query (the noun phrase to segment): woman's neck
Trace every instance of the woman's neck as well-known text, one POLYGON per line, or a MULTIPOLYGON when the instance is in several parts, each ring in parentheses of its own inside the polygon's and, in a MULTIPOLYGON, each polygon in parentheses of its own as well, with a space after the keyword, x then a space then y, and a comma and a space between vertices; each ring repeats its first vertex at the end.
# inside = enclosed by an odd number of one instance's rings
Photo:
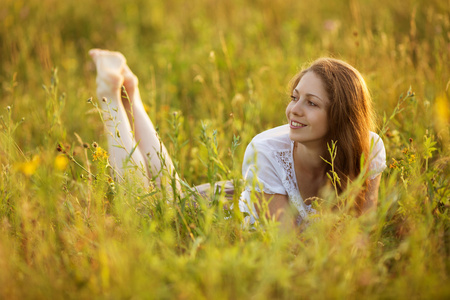
POLYGON ((313 147, 309 146, 296 142, 294 145, 294 161, 296 168, 300 170, 303 176, 309 176, 319 178, 325 175, 327 167, 326 162, 321 157, 325 157, 326 151, 326 147, 320 146, 313 147))

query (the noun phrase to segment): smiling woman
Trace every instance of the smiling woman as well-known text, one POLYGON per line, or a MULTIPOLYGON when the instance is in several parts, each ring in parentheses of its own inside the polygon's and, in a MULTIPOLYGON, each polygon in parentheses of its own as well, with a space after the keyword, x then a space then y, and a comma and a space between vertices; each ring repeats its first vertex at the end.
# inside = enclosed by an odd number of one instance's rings
POLYGON ((282 218, 292 203, 300 216, 297 220, 306 220, 315 211, 311 208, 310 199, 321 195, 321 190, 331 183, 327 175, 331 170, 331 166, 323 160, 332 161, 327 147, 335 142, 337 146, 336 156, 333 160, 333 171, 340 177, 340 184, 335 184, 339 194, 346 190, 347 184, 353 180, 362 172, 367 178, 355 200, 355 209, 361 213, 376 205, 381 174, 386 167, 386 155, 383 142, 378 135, 371 131, 373 127, 371 98, 363 78, 357 70, 343 61, 323 57, 312 63, 310 67, 300 72, 293 80, 291 90, 291 100, 286 109, 286 114, 289 124, 272 129, 257 135, 246 149, 243 167, 243 173, 249 183, 256 179, 261 183, 262 189, 249 184, 241 197, 240 210, 249 214, 248 222, 253 223, 258 215, 258 210, 250 199, 251 190, 256 189, 269 203, 269 214, 282 218), (361 170, 361 157, 369 158, 361 170))
POLYGON ((290 125, 290 139, 301 144, 309 144, 316 143, 319 149, 326 149, 326 142, 325 138, 328 132, 328 127, 327 112, 329 105, 329 100, 321 79, 313 72, 307 72, 299 82, 292 92, 291 101, 286 109, 286 115, 290 125))
MULTIPOLYGON (((253 223, 257 220, 260 205, 256 205, 251 199, 252 192, 256 192, 258 201, 268 200, 268 215, 280 221, 290 223, 286 213, 291 205, 295 206, 298 222, 307 221, 309 215, 314 212, 310 204, 310 198, 320 196, 323 188, 330 184, 327 176, 332 168, 323 160, 332 161, 327 146, 336 141, 338 150, 332 170, 339 176, 341 184, 336 187, 341 194, 349 183, 362 173, 367 176, 366 184, 361 188, 354 207, 360 213, 376 204, 381 172, 386 168, 384 144, 378 136, 370 131, 372 127, 371 99, 363 79, 357 70, 344 62, 334 59, 324 58, 318 60, 294 77, 291 92, 291 101, 285 110, 289 124, 268 130, 256 136, 248 146, 244 157, 243 168, 243 176, 247 183, 246 188, 240 198, 239 209, 247 215, 246 222, 253 223), (361 170, 360 160, 363 156, 369 158, 361 170)), ((141 179, 148 184, 151 177, 156 178, 156 185, 173 188, 161 181, 161 175, 165 169, 179 178, 168 154, 144 108, 139 94, 137 78, 127 66, 125 58, 120 53, 95 49, 90 51, 97 68, 97 92, 99 99, 107 99, 101 103, 105 116, 108 131, 116 132, 116 136, 110 135, 108 140, 112 166, 122 175, 127 168, 126 162, 131 160, 141 168, 141 179), (135 135, 130 134, 134 128, 135 135), (120 138, 120 146, 116 137, 120 138)))

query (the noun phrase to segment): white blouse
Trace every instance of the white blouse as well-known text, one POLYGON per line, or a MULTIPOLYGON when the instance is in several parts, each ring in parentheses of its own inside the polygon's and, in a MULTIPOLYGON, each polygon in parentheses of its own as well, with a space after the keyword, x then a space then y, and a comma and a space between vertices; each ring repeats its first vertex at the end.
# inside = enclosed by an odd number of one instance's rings
MULTIPOLYGON (((249 224, 253 224, 258 217, 254 205, 250 199, 251 191, 254 190, 268 194, 275 194, 288 195, 290 201, 297 209, 302 220, 307 220, 308 216, 317 212, 308 205, 305 204, 299 192, 295 173, 293 157, 293 148, 294 142, 289 139, 289 125, 283 125, 278 127, 265 131, 255 136, 246 149, 242 169, 243 176, 246 182, 246 187, 241 195, 239 203, 239 208, 241 212, 248 214, 245 218, 245 223, 249 224)), ((371 143, 373 143, 369 171, 369 178, 373 179, 383 171, 386 167, 386 154, 383 142, 379 136, 374 132, 370 132, 371 143)))

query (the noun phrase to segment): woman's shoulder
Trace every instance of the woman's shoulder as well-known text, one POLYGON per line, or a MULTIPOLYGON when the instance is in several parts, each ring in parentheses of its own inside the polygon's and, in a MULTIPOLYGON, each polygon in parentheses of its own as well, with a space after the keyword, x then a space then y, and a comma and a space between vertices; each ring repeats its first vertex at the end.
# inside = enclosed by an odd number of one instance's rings
POLYGON ((369 179, 373 179, 386 169, 386 150, 383 141, 379 135, 373 132, 370 132, 370 139, 371 137, 370 146, 371 152, 369 157, 370 161, 369 169, 370 173, 369 179))
POLYGON ((374 140, 375 141, 377 141, 379 138, 381 141, 381 137, 376 133, 372 131, 370 131, 369 134, 370 134, 370 138, 374 140))
POLYGON ((370 131, 370 145, 372 149, 376 149, 380 151, 380 150, 384 150, 384 143, 380 136, 377 133, 370 131))
POLYGON ((258 149, 262 148, 268 150, 286 150, 290 149, 291 145, 291 141, 289 137, 289 125, 285 125, 279 126, 265 131, 258 134, 254 137, 249 145, 257 148, 258 149))

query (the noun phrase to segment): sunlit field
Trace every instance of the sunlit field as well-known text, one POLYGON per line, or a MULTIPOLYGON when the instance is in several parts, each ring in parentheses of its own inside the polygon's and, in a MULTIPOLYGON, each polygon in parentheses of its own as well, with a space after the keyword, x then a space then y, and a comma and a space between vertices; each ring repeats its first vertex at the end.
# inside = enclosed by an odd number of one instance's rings
POLYGON ((450 3, 446 0, 367 0, 323 1, 279 0, 108 1, 4 0, 0 8, 0 299, 324 299, 328 298, 351 299, 441 299, 450 297, 450 3), (302 231, 283 231, 275 221, 263 217, 254 229, 242 228, 242 216, 223 195, 212 190, 207 198, 190 190, 195 185, 226 180, 235 182, 235 204, 242 189, 241 161, 247 145, 256 133, 285 123, 285 107, 289 101, 288 86, 290 79, 305 65, 322 55, 347 60, 362 73, 372 93, 379 132, 386 146, 388 167, 382 176, 377 211, 356 218, 343 204, 349 200, 331 194, 314 203, 320 216, 302 231), (139 80, 142 98, 183 179, 183 195, 173 195, 157 188, 146 188, 134 176, 136 170, 132 166, 124 180, 114 180, 109 167, 105 132, 95 93, 95 67, 87 53, 93 47, 122 51, 139 80))

